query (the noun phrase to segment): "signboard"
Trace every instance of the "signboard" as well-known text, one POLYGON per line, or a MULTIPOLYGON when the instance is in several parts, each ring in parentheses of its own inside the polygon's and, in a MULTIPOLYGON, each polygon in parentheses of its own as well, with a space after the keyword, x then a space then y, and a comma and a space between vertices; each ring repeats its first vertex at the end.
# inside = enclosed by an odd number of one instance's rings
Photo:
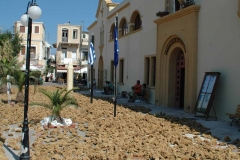
POLYGON ((200 91, 198 97, 195 110, 197 112, 195 113, 200 113, 204 114, 204 116, 208 117, 209 115, 210 110, 212 106, 213 101, 215 93, 216 85, 220 76, 221 73, 217 72, 206 72, 204 78, 200 91))

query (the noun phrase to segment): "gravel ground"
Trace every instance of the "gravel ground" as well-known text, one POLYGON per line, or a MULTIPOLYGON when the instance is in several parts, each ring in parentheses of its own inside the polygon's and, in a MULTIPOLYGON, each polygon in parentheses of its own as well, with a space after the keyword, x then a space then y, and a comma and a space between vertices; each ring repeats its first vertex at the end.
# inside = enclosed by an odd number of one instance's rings
MULTIPOLYGON (((39 121, 51 114, 50 111, 39 106, 29 107, 28 115, 29 117, 31 159, 122 159, 211 159, 239 159, 240 155, 239 144, 239 133, 233 137, 230 132, 237 128, 234 126, 226 133, 222 132, 217 136, 212 126, 207 127, 205 124, 218 124, 218 131, 230 125, 224 125, 218 121, 205 122, 205 121, 184 113, 175 109, 175 113, 182 113, 175 116, 170 114, 172 110, 168 108, 162 108, 151 113, 156 108, 147 104, 139 104, 130 106, 126 104, 117 105, 117 116, 113 118, 113 105, 106 96, 105 99, 101 98, 94 99, 93 103, 89 103, 89 97, 78 93, 71 93, 77 98, 80 109, 69 107, 64 109, 61 115, 65 118, 71 118, 76 128, 60 127, 54 129, 44 128, 40 125, 39 121)), ((5 143, 2 144, 5 152, 0 150, 0 159, 17 159, 19 154, 21 137, 21 124, 23 117, 23 104, 10 105, 5 103, 7 99, 7 94, 1 94, 0 114, 1 138, 5 139, 5 143)), ((33 93, 33 88, 30 87, 30 92, 29 102, 49 102, 40 92, 33 93)), ((39 86, 52 90, 56 90, 58 86, 51 86, 51 84, 47 86, 39 86)), ((13 88, 12 100, 18 92, 13 88)), ((119 99, 119 103, 124 100, 119 99)))

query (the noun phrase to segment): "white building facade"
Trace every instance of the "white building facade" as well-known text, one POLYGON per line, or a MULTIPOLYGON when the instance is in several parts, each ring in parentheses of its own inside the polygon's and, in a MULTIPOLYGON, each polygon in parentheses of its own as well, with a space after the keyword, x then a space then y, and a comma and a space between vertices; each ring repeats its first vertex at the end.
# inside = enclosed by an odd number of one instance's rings
POLYGON ((150 92, 149 97, 149 103, 164 106, 181 108, 187 112, 194 113, 205 72, 217 72, 221 73, 217 86, 212 106, 215 108, 216 116, 220 119, 228 119, 226 112, 235 113, 238 104, 240 104, 240 80, 239 70, 240 64, 238 60, 240 56, 239 52, 240 48, 239 44, 240 22, 239 14, 240 4, 239 0, 228 1, 220 0, 218 2, 206 0, 198 0, 180 4, 178 0, 124 0, 121 4, 116 4, 109 0, 99 0, 96 16, 96 21, 91 24, 88 28, 89 32, 94 34, 94 43, 97 59, 94 64, 94 76, 100 89, 104 84, 104 80, 113 81, 113 65, 114 51, 113 30, 116 13, 118 13, 119 55, 119 61, 117 69, 117 91, 119 94, 123 91, 130 91, 131 86, 139 79, 142 83, 146 83, 150 92))
POLYGON ((58 24, 57 33, 57 40, 56 44, 54 44, 55 49, 56 47, 56 65, 57 77, 61 77, 62 78, 67 79, 67 69, 69 62, 72 62, 74 73, 76 74, 80 73, 80 52, 81 36, 81 32, 82 30, 80 25, 73 25, 69 23, 64 23, 66 24, 58 24))
MULTIPOLYGON (((37 70, 42 72, 43 73, 45 69, 47 59, 49 58, 51 49, 52 48, 50 44, 46 41, 45 40, 45 28, 43 22, 32 22, 32 29, 31 40, 30 59, 30 70, 37 70)), ((20 21, 18 21, 14 23, 15 32, 18 32, 20 37, 22 37, 23 40, 21 44, 22 46, 22 48, 19 54, 18 59, 20 61, 25 61, 26 57, 27 47, 27 35, 28 27, 21 24, 20 21)), ((25 64, 24 63, 23 66, 23 70, 25 66, 25 64)))

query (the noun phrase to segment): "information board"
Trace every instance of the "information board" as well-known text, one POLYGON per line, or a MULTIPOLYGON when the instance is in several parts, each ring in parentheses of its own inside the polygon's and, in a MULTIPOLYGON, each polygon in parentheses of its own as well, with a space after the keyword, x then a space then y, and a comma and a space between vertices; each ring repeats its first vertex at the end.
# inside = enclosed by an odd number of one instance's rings
POLYGON ((196 113, 200 113, 204 114, 204 116, 208 117, 212 106, 213 100, 214 99, 216 86, 221 73, 217 72, 205 72, 205 74, 201 88, 199 92, 198 98, 197 100, 196 107, 195 109, 196 113))

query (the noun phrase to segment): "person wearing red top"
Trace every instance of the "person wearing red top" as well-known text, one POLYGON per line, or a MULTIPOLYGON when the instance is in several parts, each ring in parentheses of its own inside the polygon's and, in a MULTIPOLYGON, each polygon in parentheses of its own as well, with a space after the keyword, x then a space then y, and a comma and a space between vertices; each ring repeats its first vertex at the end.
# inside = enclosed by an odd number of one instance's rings
POLYGON ((135 100, 135 98, 133 98, 141 94, 141 89, 140 80, 137 80, 137 83, 133 86, 132 87, 133 93, 132 98, 128 101, 130 102, 134 102, 135 100))

